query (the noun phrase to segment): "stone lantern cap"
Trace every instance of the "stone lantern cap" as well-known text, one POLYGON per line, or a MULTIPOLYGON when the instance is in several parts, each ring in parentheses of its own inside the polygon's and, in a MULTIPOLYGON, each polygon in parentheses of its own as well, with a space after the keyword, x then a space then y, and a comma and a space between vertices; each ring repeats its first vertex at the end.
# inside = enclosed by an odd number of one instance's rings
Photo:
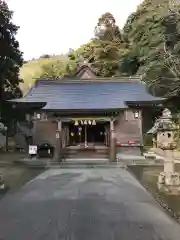
POLYGON ((161 119, 172 119, 172 115, 170 110, 166 108, 165 108, 162 113, 161 119))
POLYGON ((156 120, 154 126, 146 133, 151 134, 157 134, 157 132, 172 131, 173 131, 177 130, 177 126, 176 125, 173 121, 172 119, 172 115, 170 110, 166 108, 163 112, 161 117, 160 118, 156 120))

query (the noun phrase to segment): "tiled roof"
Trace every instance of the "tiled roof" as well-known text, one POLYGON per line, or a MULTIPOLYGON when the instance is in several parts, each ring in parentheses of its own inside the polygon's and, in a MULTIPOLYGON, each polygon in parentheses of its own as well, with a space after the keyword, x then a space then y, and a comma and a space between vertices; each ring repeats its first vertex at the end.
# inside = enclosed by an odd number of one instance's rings
POLYGON ((41 103, 43 102, 47 103, 44 109, 51 110, 78 110, 103 109, 122 109, 128 107, 126 102, 151 102, 163 99, 153 97, 153 96, 147 93, 146 89, 146 85, 141 83, 140 81, 134 81, 130 79, 118 80, 119 79, 111 80, 82 80, 60 80, 55 81, 49 80, 37 80, 35 84, 24 98, 18 100, 18 102, 26 102, 33 103, 37 102, 41 103))

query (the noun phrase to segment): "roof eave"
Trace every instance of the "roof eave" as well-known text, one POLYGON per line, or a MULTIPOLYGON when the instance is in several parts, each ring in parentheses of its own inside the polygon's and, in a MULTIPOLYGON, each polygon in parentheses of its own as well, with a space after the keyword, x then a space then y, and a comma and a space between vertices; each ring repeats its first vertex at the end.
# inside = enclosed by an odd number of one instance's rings
POLYGON ((154 105, 160 105, 167 99, 162 99, 164 98, 160 99, 156 99, 147 101, 125 101, 125 103, 129 106, 134 106, 138 105, 143 106, 152 105, 156 104, 154 105))
POLYGON ((41 109, 46 106, 47 103, 45 102, 40 102, 30 101, 26 101, 26 100, 22 98, 20 99, 16 99, 8 100, 7 102, 12 105, 13 108, 18 108, 18 109, 26 108, 30 109, 28 108, 36 108, 41 109))
POLYGON ((44 108, 41 109, 44 111, 50 112, 69 113, 87 113, 92 112, 97 113, 112 112, 119 112, 120 110, 124 110, 128 108, 129 107, 119 108, 115 108, 99 109, 52 109, 44 107, 44 108))

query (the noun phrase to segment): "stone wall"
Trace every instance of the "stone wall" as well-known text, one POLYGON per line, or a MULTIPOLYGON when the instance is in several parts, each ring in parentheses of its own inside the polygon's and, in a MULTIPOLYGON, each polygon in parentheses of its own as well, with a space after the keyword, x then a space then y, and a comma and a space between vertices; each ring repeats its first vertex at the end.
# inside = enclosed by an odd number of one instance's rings
POLYGON ((139 111, 139 117, 137 118, 134 117, 134 113, 133 110, 125 110, 121 115, 120 113, 119 119, 116 121, 115 126, 116 137, 117 143, 128 143, 128 141, 132 140, 136 141, 137 144, 141 143, 141 136, 142 126, 141 121, 142 123, 141 116, 141 111, 139 111))

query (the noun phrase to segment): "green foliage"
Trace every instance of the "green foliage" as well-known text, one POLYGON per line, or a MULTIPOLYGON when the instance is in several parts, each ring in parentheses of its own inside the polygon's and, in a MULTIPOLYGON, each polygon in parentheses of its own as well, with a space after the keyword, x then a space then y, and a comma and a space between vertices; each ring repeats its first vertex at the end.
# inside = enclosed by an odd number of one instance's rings
POLYGON ((63 61, 59 60, 55 60, 51 59, 51 60, 46 63, 47 64, 42 65, 41 70, 40 78, 55 79, 59 78, 59 77, 63 76, 66 71, 66 67, 67 63, 63 61))
POLYGON ((178 112, 174 118, 174 122, 176 126, 176 129, 174 133, 174 140, 175 140, 177 145, 177 149, 180 150, 180 115, 178 112))
POLYGON ((29 61, 23 65, 20 71, 20 75, 21 77, 24 81, 24 83, 20 84, 22 90, 24 94, 27 92, 36 79, 40 77, 47 78, 51 78, 55 75, 55 78, 62 76, 58 74, 63 74, 68 72, 68 68, 70 69, 69 71, 72 71, 73 67, 73 61, 69 61, 68 56, 64 55, 59 55, 55 56, 51 56, 50 58, 39 57, 41 58, 29 61), (60 69, 57 68, 59 67, 60 69))
POLYGON ((75 70, 77 68, 77 64, 75 60, 71 59, 69 59, 70 55, 68 53, 69 57, 66 55, 61 55, 61 57, 59 58, 53 57, 49 58, 49 61, 43 62, 45 63, 41 65, 41 71, 39 76, 40 78, 51 79, 59 79, 59 78, 67 75, 71 75, 75 70))
POLYGON ((14 97, 20 97, 21 95, 21 91, 19 87, 20 80, 19 75, 19 67, 21 67, 23 63, 22 54, 19 49, 19 44, 15 37, 19 28, 16 25, 12 23, 12 17, 13 13, 9 10, 8 6, 5 1, 0 0, 0 94, 0 102, 4 101, 4 100, 13 98, 14 97))
POLYGON ((119 28, 116 24, 116 21, 114 17, 111 13, 107 12, 101 16, 98 20, 97 26, 95 28, 95 39, 101 40, 104 41, 114 41, 116 39, 119 43, 121 40, 122 44, 124 42, 123 39, 121 32, 119 28))
POLYGON ((116 76, 120 75, 119 68, 119 59, 128 51, 126 47, 127 43, 123 40, 123 36, 120 31, 119 27, 117 26, 114 18, 111 13, 104 13, 99 19, 96 27, 95 28, 95 37, 88 43, 83 45, 78 49, 70 53, 69 56, 71 60, 75 60, 77 63, 83 60, 85 60, 90 63, 95 72, 96 72, 97 76, 108 77, 116 76))
POLYGON ((176 28, 177 22, 175 21, 173 26, 171 22, 170 24, 170 19, 168 19, 171 14, 169 10, 170 8, 170 0, 146 0, 141 4, 139 6, 136 12, 130 15, 124 27, 124 35, 128 38, 129 42, 129 47, 130 51, 120 62, 120 70, 125 72, 130 75, 133 74, 141 74, 145 82, 149 84, 151 91, 156 93, 158 95, 163 95, 167 94, 172 83, 173 74, 170 68, 169 62, 169 58, 167 58, 165 51, 165 47, 173 44, 177 41, 177 37, 173 37, 176 28), (132 69, 128 73, 127 69, 132 69))

